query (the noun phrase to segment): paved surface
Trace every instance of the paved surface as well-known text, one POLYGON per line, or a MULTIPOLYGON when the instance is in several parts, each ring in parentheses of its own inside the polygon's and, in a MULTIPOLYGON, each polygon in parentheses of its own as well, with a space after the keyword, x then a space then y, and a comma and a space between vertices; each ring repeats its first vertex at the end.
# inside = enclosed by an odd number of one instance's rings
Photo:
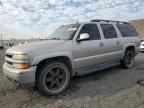
POLYGON ((4 60, 4 51, 0 50, 0 108, 144 108, 144 87, 137 84, 137 80, 142 79, 144 79, 144 54, 139 54, 136 58, 135 63, 135 67, 131 69, 127 70, 128 69, 123 69, 118 66, 102 71, 92 74, 86 76, 73 78, 71 81, 70 87, 63 93, 57 96, 49 97, 41 96, 37 91, 33 91, 31 88, 17 87, 6 79, 3 75, 2 69, 2 65, 4 60))

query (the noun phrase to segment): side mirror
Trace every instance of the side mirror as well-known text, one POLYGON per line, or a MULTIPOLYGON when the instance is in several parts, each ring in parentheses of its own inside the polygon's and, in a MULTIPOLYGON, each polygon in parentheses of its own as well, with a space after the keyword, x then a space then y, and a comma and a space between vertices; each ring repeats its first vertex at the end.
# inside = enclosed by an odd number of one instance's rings
POLYGON ((80 33, 79 39, 76 40, 80 42, 81 41, 90 39, 90 37, 88 33, 82 33, 81 35, 80 33))

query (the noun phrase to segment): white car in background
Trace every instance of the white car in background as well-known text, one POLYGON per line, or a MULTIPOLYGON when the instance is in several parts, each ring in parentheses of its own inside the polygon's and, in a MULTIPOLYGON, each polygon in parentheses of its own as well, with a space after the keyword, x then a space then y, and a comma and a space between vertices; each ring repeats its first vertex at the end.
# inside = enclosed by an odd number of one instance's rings
POLYGON ((144 40, 144 38, 141 38, 141 42, 143 42, 144 40))
POLYGON ((140 51, 143 52, 144 52, 144 41, 142 41, 140 45, 140 51))

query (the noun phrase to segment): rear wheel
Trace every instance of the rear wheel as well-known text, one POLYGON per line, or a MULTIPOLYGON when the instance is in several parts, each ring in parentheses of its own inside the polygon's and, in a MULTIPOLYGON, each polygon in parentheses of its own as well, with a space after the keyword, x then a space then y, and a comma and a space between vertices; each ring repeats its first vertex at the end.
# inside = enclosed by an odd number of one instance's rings
POLYGON ((134 51, 130 50, 127 50, 122 61, 121 60, 121 64, 123 67, 128 69, 133 67, 134 63, 135 54, 134 51))
POLYGON ((55 95, 60 93, 64 91, 68 86, 70 82, 70 73, 69 69, 64 63, 60 62, 55 62, 51 63, 45 66, 44 67, 40 72, 39 77, 38 75, 37 85, 39 90, 41 94, 46 95, 55 95))

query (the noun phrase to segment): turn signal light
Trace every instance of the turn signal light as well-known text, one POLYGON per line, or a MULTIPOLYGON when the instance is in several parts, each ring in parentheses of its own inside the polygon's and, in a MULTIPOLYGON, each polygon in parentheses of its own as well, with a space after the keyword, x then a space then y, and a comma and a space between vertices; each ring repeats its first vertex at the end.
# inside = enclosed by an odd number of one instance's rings
POLYGON ((30 67, 30 64, 26 63, 21 63, 23 64, 14 64, 12 65, 16 68, 22 69, 26 69, 30 67))

